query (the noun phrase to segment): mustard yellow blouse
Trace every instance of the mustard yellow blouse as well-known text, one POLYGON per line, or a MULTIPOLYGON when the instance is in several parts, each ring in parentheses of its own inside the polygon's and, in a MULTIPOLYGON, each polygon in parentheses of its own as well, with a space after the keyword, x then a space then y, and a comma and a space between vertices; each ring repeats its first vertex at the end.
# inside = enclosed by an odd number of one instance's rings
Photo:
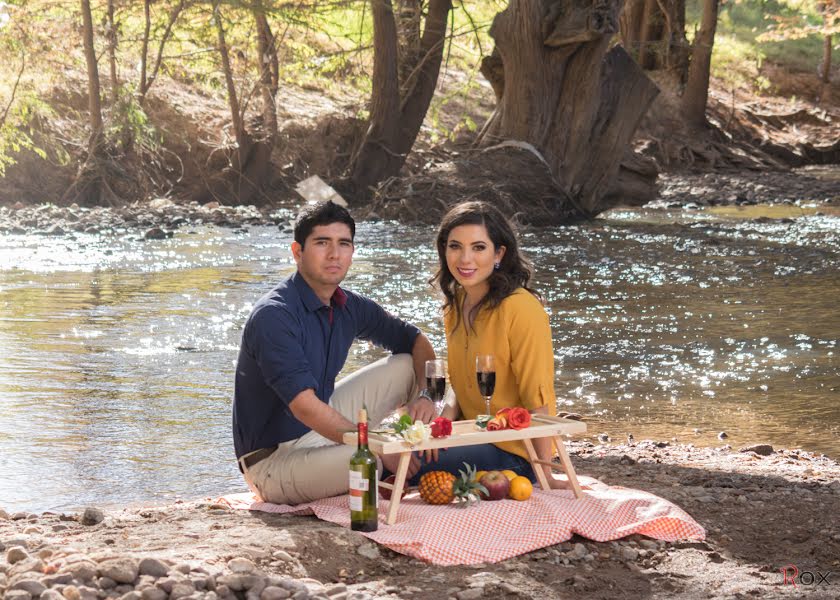
MULTIPOLYGON (((556 415, 556 399, 554 389, 554 368, 552 339, 548 316, 539 300, 523 288, 519 288, 493 309, 483 308, 476 317, 473 330, 466 331, 463 318, 454 332, 456 317, 454 310, 447 311, 444 317, 447 345, 449 380, 464 419, 472 419, 485 412, 485 402, 478 389, 475 368, 476 354, 493 354, 495 358, 496 377, 495 390, 491 400, 492 414, 503 408, 521 406, 531 411, 547 405, 549 414, 556 415)), ((521 441, 497 443, 499 448, 526 458, 527 453, 521 441)))

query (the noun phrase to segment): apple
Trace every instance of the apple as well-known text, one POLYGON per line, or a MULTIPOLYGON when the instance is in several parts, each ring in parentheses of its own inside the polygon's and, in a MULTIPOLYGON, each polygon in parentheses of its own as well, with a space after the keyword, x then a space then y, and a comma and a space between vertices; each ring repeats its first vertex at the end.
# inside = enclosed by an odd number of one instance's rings
MULTIPOLYGON (((380 497, 386 500, 390 500, 392 495, 392 490, 381 486, 379 486, 378 489, 380 497)), ((395 481, 396 477, 393 473, 381 481, 393 485, 395 481)), ((401 499, 404 498, 407 492, 407 482, 405 482, 403 488, 401 495, 401 499)))
POLYGON ((506 475, 499 470, 490 471, 483 475, 479 481, 488 491, 487 495, 481 493, 481 498, 485 500, 501 500, 508 496, 510 485, 510 481, 506 475))

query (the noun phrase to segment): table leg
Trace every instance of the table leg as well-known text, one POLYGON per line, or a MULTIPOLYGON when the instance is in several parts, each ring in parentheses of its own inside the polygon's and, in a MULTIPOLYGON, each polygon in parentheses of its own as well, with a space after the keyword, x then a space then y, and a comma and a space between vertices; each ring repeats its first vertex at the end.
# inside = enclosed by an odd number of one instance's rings
POLYGON ((539 459, 534 446, 532 440, 527 438, 521 441, 523 441, 536 477, 542 490, 551 490, 550 485, 546 476, 544 467, 540 463, 539 459))
POLYGON ((566 450, 564 441, 558 436, 553 439, 560 458, 561 463, 571 485, 574 494, 577 499, 582 498, 582 491, 576 476, 576 473, 566 450))
POLYGON ((393 525, 396 521, 397 514, 403 491, 408 467, 411 456, 411 452, 405 452, 400 454, 400 459, 394 481, 386 522, 389 525, 393 525))

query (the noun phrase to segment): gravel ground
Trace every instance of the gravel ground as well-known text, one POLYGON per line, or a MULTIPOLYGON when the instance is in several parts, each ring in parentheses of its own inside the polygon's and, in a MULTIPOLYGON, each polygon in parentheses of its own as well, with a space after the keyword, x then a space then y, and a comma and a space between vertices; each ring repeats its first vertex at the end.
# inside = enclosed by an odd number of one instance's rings
POLYGON ((476 599, 481 598, 640 598, 659 597, 702 598, 840 598, 840 464, 800 450, 775 450, 765 444, 744 449, 704 448, 647 440, 620 445, 574 442, 569 446, 578 471, 610 483, 647 490, 676 502, 700 522, 709 532, 705 542, 665 543, 635 536, 607 544, 578 538, 499 563, 464 567, 437 567, 391 552, 348 530, 307 517, 233 511, 211 500, 106 511, 93 507, 77 514, 8 514, 0 510, 0 597, 21 600, 71 600, 115 598, 141 600, 241 598, 246 600, 380 598, 476 599), (796 586, 784 581, 783 568, 791 579, 797 568, 796 586))

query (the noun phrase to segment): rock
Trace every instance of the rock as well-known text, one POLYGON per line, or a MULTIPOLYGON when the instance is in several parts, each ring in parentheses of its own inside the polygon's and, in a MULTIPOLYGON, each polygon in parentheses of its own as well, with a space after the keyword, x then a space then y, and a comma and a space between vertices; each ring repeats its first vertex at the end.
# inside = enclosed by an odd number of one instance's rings
POLYGON ((348 589, 346 585, 341 583, 332 586, 325 590, 326 595, 332 597, 343 593, 347 593, 348 589))
MULTIPOLYGON (((217 586, 225 586, 231 590, 236 592, 239 591, 243 591, 245 588, 241 575, 237 574, 230 575, 224 575, 217 578, 217 586)), ((160 585, 159 581, 158 585, 160 585)))
POLYGON ((143 558, 138 565, 138 573, 141 575, 149 575, 155 578, 165 577, 169 571, 169 567, 160 560, 152 558, 143 558))
POLYGON ((623 454, 619 461, 619 464, 626 466, 636 464, 636 460, 629 456, 630 455, 623 454))
POLYGON ((64 597, 68 600, 81 600, 81 592, 77 587, 72 585, 67 585, 62 592, 64 597))
POLYGON ((180 563, 180 564, 175 565, 174 570, 184 574, 189 574, 191 570, 191 566, 187 563, 180 563))
POLYGON ((6 592, 4 596, 3 595, 4 600, 32 600, 32 595, 24 590, 11 590, 6 592))
POLYGON ((145 588, 141 593, 142 600, 166 600, 167 596, 166 592, 156 587, 145 588))
POLYGON ((108 577, 101 577, 97 582, 99 587, 104 590, 109 590, 114 588, 118 585, 114 580, 108 577))
POLYGON ((132 590, 132 591, 127 592, 121 596, 119 600, 141 600, 142 596, 140 592, 132 590))
POLYGON ((158 227, 153 227, 144 232, 144 239, 149 240, 161 240, 171 236, 166 232, 162 229, 158 227))
POLYGON ((725 439, 727 439, 729 437, 727 433, 725 432, 720 432, 717 437, 722 440, 725 439))
POLYGON ((366 558, 373 560, 379 559, 380 555, 379 549, 376 545, 372 544, 363 544, 357 548, 357 553, 366 558))
POLYGON ((5 509, 0 508, 0 520, 7 520, 11 519, 9 513, 4 510, 5 509))
POLYGON ((603 444, 607 443, 611 441, 611 439, 609 435, 605 433, 602 433, 597 436, 598 441, 603 444))
POLYGON ((758 445, 749 446, 741 448, 739 451, 744 453, 753 452, 761 456, 770 456, 775 452, 772 446, 768 444, 756 444, 758 445))
POLYGON ((61 573, 59 574, 55 574, 49 575, 42 577, 40 581, 47 587, 52 587, 58 585, 64 585, 68 584, 73 580, 73 576, 68 573, 61 573))
POLYGON ((104 520, 104 515, 103 511, 97 508, 93 507, 87 507, 84 511, 81 520, 81 524, 89 526, 96 525, 104 520))
POLYGON ((479 587, 476 587, 461 591, 456 594, 456 598, 459 600, 478 600, 484 596, 485 591, 483 586, 479 587))
POLYGON ((260 595, 260 600, 284 600, 290 597, 291 593, 287 590, 283 588, 275 586, 269 586, 264 588, 260 595))
POLYGON ((584 544, 580 543, 576 543, 573 548, 570 554, 569 558, 577 560, 581 559, 588 554, 588 549, 584 544))
POLYGON ((644 539, 639 541, 639 545, 643 548, 654 551, 658 551, 659 545, 653 540, 644 539))
POLYGON ((56 590, 49 589, 40 594, 39 600, 64 600, 64 598, 60 592, 56 590))
POLYGON ((45 585, 38 581, 33 579, 23 579, 25 580, 20 580, 10 586, 9 590, 23 590, 35 597, 39 597, 41 593, 47 589, 45 585))
POLYGON ((230 560, 227 564, 228 568, 234 573, 241 574, 253 573, 256 569, 255 565, 250 559, 239 557, 230 560))
POLYGON ((177 583, 173 586, 169 596, 170 600, 176 600, 184 597, 189 596, 195 592, 195 589, 192 583, 188 581, 183 581, 177 583))
POLYGON ((288 552, 281 550, 277 550, 279 551, 274 552, 272 556, 276 559, 281 560, 287 562, 293 562, 296 560, 288 552))
POLYGON ((139 564, 137 560, 129 557, 120 558, 107 560, 100 563, 99 568, 100 575, 111 579, 118 583, 133 583, 138 576, 138 570, 139 564))
POLYGON ((90 581, 97 573, 97 569, 95 564, 86 560, 76 562, 72 563, 63 568, 59 573, 69 573, 76 579, 83 582, 90 581))
POLYGON ((628 561, 633 561, 637 560, 639 555, 638 551, 634 548, 625 546, 621 548, 619 553, 621 560, 628 561))
POLYGON ((24 548, 18 546, 14 546, 8 550, 6 557, 7 562, 10 564, 14 564, 29 558, 29 555, 24 548))

